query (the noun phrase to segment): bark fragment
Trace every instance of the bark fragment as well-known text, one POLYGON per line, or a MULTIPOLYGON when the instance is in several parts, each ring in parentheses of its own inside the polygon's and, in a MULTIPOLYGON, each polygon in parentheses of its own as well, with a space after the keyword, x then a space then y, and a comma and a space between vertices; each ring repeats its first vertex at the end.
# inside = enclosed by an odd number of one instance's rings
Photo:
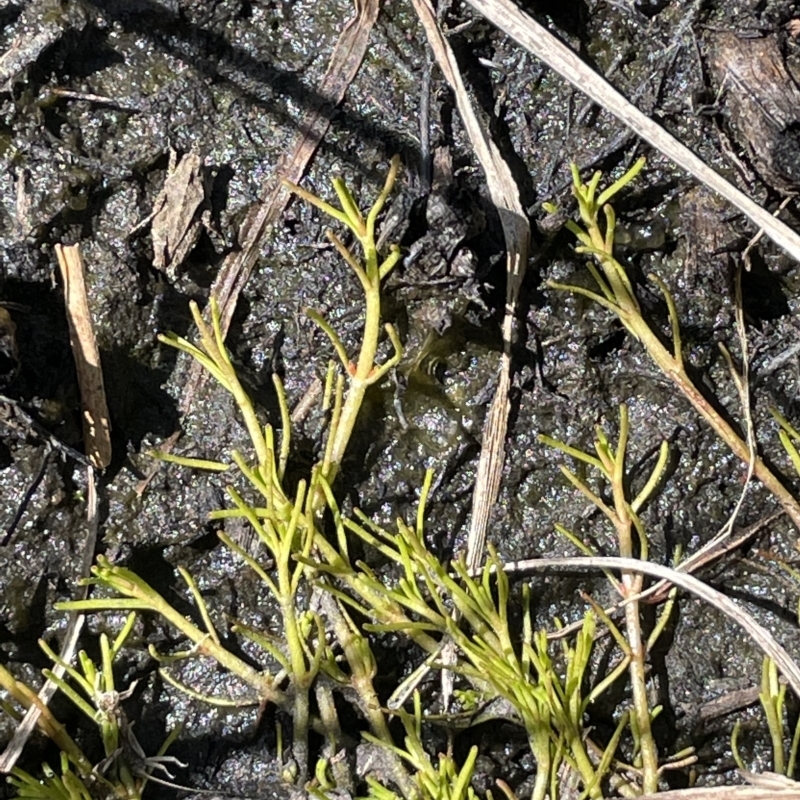
POLYGON ((713 32, 706 37, 707 61, 718 92, 724 93, 724 106, 734 138, 766 182, 779 189, 793 191, 800 188, 800 90, 786 69, 776 35, 759 38, 741 38, 732 32, 713 32))

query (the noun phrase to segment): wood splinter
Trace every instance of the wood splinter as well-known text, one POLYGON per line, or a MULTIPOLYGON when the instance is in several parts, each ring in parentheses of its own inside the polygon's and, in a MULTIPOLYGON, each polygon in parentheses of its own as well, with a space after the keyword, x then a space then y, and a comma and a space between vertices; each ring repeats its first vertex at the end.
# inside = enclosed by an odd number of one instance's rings
POLYGON ((85 283, 85 269, 78 245, 56 245, 55 250, 62 276, 65 302, 71 346, 76 365, 81 401, 85 452, 94 466, 99 469, 105 468, 111 461, 110 423, 99 352, 94 334, 85 283))

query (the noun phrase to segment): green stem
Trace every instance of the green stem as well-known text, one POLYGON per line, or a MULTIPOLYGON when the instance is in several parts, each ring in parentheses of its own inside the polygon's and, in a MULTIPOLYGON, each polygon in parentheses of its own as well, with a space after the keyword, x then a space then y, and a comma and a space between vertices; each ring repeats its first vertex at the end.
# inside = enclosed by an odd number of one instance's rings
MULTIPOLYGON (((677 332, 677 320, 671 295, 661 281, 654 279, 664 293, 669 306, 675 349, 675 354, 670 353, 642 316, 640 308, 627 279, 623 280, 624 269, 614 258, 612 252, 606 250, 606 243, 597 220, 597 208, 588 221, 588 232, 598 261, 615 294, 614 302, 604 304, 616 313, 625 326, 642 344, 660 369, 678 388, 715 432, 744 464, 750 464, 751 450, 747 443, 717 411, 694 385, 684 367, 683 363, 679 336, 677 332)), ((752 473, 778 500, 797 528, 800 529, 800 504, 760 457, 756 456, 752 473)))
MULTIPOLYGON (((644 794, 654 793, 658 791, 658 754, 651 727, 650 705, 647 691, 645 667, 646 653, 642 637, 638 603, 630 603, 625 606, 626 631, 631 657, 629 669, 636 726, 639 732, 643 779, 642 784, 644 794)), ((629 581, 631 591, 638 593, 642 587, 634 581, 629 581)), ((624 573, 623 580, 631 574, 624 573)))
POLYGON ((595 800, 602 800, 603 796, 603 791, 601 783, 598 779, 597 770, 586 752, 584 738, 582 731, 576 729, 571 731, 569 746, 569 751, 582 778, 585 785, 589 787, 588 792, 589 796, 595 800))
MULTIPOLYGON (((331 613, 329 617, 337 639, 341 646, 351 670, 350 683, 359 699, 359 707, 366 718, 373 736, 391 748, 394 742, 373 683, 375 672, 375 663, 368 643, 348 625, 348 620, 340 608, 337 613, 331 613)), ((413 796, 413 787, 408 774, 399 758, 393 754, 391 768, 392 775, 405 797, 413 796)), ((336 604, 336 600, 330 597, 329 603, 336 604)))
MULTIPOLYGON (((626 634, 631 657, 629 670, 636 726, 639 732, 644 794, 658 791, 658 754, 651 728, 650 704, 647 692, 646 669, 646 649, 642 635, 639 603, 635 601, 625 605, 626 634)), ((618 446, 613 460, 612 489, 620 555, 629 558, 635 558, 633 534, 634 522, 625 489, 625 458, 629 429, 627 406, 623 404, 620 410, 620 425, 618 446)), ((624 595, 630 597, 640 594, 643 588, 644 578, 642 574, 625 570, 621 573, 624 595)), ((647 559, 647 542, 643 535, 640 539, 640 558, 647 559)))
MULTIPOLYGON (((119 594, 136 602, 138 607, 158 613, 194 643, 198 654, 207 655, 213 658, 232 673, 254 688, 262 699, 273 702, 285 708, 287 701, 285 694, 275 687, 269 675, 258 671, 213 640, 209 634, 201 630, 175 609, 157 592, 134 573, 122 567, 112 565, 105 557, 99 555, 96 566, 92 569, 97 581, 111 588, 119 594)), ((112 600, 100 599, 59 603, 55 607, 60 610, 77 611, 107 610, 120 607, 130 608, 112 600)))
MULTIPOLYGON (((623 308, 620 318, 639 339, 663 373, 670 378, 702 417, 740 460, 747 465, 750 461, 751 455, 749 445, 716 410, 695 386, 680 362, 671 355, 640 315, 637 309, 623 308)), ((760 457, 756 456, 753 471, 754 476, 776 497, 797 528, 800 529, 800 504, 760 457)))
POLYGON ((16 680, 10 672, 0 665, 0 687, 4 688, 16 701, 26 709, 35 706, 39 709, 40 713, 37 723, 37 727, 56 744, 60 751, 66 755, 82 774, 87 775, 92 773, 92 765, 79 747, 69 735, 64 727, 53 715, 48 706, 44 704, 35 692, 25 684, 16 680))
POLYGON ((546 800, 550 784, 552 767, 551 744, 550 738, 551 734, 550 725, 538 724, 533 731, 528 730, 528 738, 531 750, 537 760, 537 770, 533 790, 531 794, 531 800, 546 800))

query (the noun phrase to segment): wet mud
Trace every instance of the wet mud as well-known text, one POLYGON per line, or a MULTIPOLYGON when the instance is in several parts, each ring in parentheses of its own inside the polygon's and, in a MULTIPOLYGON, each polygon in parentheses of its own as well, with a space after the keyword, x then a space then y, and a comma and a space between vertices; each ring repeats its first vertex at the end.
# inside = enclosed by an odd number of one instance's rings
MULTIPOLYGON (((240 224, 296 134, 337 36, 353 11, 348 2, 37 0, 0 3, 0 306, 0 631, 0 661, 35 687, 47 662, 35 643, 41 636, 56 647, 66 622, 52 604, 73 596, 86 532, 80 406, 53 246, 81 243, 111 416, 113 461, 101 478, 100 552, 145 576, 160 592, 179 599, 178 565, 192 571, 220 618, 229 613, 264 627, 276 614, 262 585, 220 545, 207 514, 225 503, 226 478, 155 463, 149 452, 181 428, 180 453, 213 459, 248 444, 231 399, 211 383, 185 415, 179 409, 190 364, 155 339, 158 332, 192 333, 188 301, 205 302, 218 265, 239 246, 240 224), (177 191, 164 192, 183 164, 177 191)), ((737 505, 746 471, 607 312, 582 298, 546 288, 546 280, 589 285, 583 258, 540 206, 547 199, 572 216, 569 163, 618 175, 644 152, 649 165, 616 205, 620 249, 647 316, 665 337, 670 333, 666 305, 646 275, 657 272, 675 294, 687 359, 731 420, 743 424, 740 398, 718 344, 736 352, 734 272, 754 231, 740 216, 632 136, 614 119, 457 2, 442 12, 462 69, 518 179, 536 233, 520 308, 526 334, 518 344, 503 483, 489 537, 506 560, 575 552, 554 526, 562 524, 613 555, 613 532, 558 471, 569 460, 539 443, 540 433, 591 450, 596 424, 615 435, 620 402, 630 409, 629 465, 648 475, 660 440, 670 442, 669 474, 643 514, 653 559, 669 564, 677 545, 691 553, 715 535, 737 505)), ((413 513, 426 466, 437 471, 427 527, 433 549, 447 559, 464 548, 483 423, 499 370, 505 279, 502 234, 449 91, 430 59, 410 5, 387 2, 372 34, 368 54, 303 181, 314 193, 331 198, 330 177, 343 174, 365 199, 376 196, 390 156, 399 151, 404 165, 386 232, 404 248, 406 260, 387 284, 386 317, 398 326, 408 353, 395 378, 373 392, 340 478, 342 498, 384 524, 413 513)), ((621 3, 585 1, 562 8, 545 1, 527 7, 633 101, 771 211, 800 183, 798 160, 800 41, 791 35, 792 4, 681 0, 621 3)), ((323 236, 328 220, 295 202, 272 231, 237 307, 227 346, 265 421, 279 420, 270 374, 279 371, 295 406, 333 355, 328 342, 303 313, 308 306, 325 313, 351 348, 359 338, 358 286, 323 236)), ((172 752, 188 764, 179 782, 240 797, 284 797, 274 715, 263 716, 244 694, 242 710, 222 712, 181 694, 161 680, 145 645, 177 649, 174 631, 150 618, 138 627, 119 684, 139 683, 126 707, 142 743, 152 751, 175 722, 185 726, 172 752)), ((694 743, 700 749, 699 780, 711 785, 732 776, 729 736, 738 712, 703 710, 721 696, 758 685, 761 653, 717 612, 682 596, 662 650, 653 659, 652 685, 665 709, 656 732, 665 754, 694 743)), ((743 282, 754 421, 759 446, 797 492, 800 484, 778 442, 771 407, 800 426, 800 268, 764 239, 752 250, 743 282)), ((796 556, 797 533, 783 517, 702 577, 736 598, 796 656, 800 650, 795 614, 798 586, 774 561, 796 556)), ((496 722, 460 736, 458 747, 480 744, 478 786, 502 777, 522 793, 536 770, 516 728, 496 722)), ((537 626, 578 620, 585 610, 580 589, 607 603, 610 590, 600 579, 577 576, 538 578, 533 590, 537 626)), ((312 412, 295 433, 294 462, 299 475, 321 452, 321 415, 312 412)), ((206 663, 189 662, 180 679, 208 695, 230 692, 229 676, 206 663)), ((743 529, 775 510, 775 502, 756 484, 749 488, 735 527, 743 529)), ((418 654, 392 640, 378 648, 399 679, 418 665, 418 654)), ((741 743, 752 764, 770 764, 764 725, 752 724, 741 743)), ((84 639, 117 629, 119 617, 90 617, 84 639)), ((32 770, 51 752, 35 738, 21 763, 32 770)), ((665 778, 675 789, 687 783, 688 773, 675 771, 665 778)), ((0 715, 0 743, 10 739, 14 724, 0 715)), ((795 201, 781 217, 800 228, 795 201)), ((603 707, 592 723, 606 725, 615 709, 603 707)), ((151 785, 151 798, 173 791, 151 785)))

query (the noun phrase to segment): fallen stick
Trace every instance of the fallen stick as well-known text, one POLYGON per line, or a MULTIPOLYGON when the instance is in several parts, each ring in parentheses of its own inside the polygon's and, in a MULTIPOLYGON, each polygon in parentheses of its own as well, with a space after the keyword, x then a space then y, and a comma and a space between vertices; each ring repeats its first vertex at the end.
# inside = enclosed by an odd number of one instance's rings
POLYGON ((99 352, 94 334, 85 282, 85 269, 78 245, 64 246, 56 245, 55 250, 62 276, 64 297, 70 336, 70 341, 77 373, 80 394, 85 451, 94 466, 99 469, 105 468, 111 461, 110 423, 99 352))
POLYGON ((498 384, 484 424, 480 458, 476 475, 466 555, 468 567, 474 569, 483 563, 486 536, 492 512, 499 492, 505 455, 505 445, 510 405, 509 399, 512 371, 512 347, 517 338, 517 303, 527 263, 530 240, 530 227, 519 197, 519 191, 510 168, 473 108, 453 51, 440 29, 429 0, 412 0, 437 62, 454 93, 459 113, 477 158, 485 174, 490 195, 501 220, 507 252, 506 295, 503 325, 503 350, 498 384))

